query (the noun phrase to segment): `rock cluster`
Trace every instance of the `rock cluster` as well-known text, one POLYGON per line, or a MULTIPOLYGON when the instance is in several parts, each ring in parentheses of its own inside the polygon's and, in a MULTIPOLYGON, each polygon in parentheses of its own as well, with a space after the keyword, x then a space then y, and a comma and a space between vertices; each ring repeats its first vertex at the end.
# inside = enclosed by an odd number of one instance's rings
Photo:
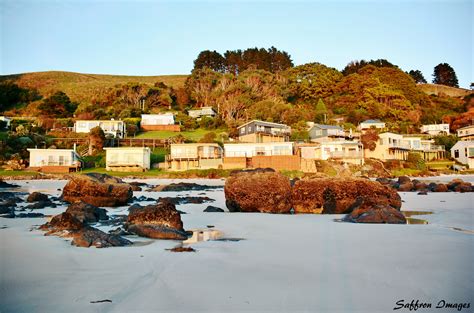
POLYGON ((424 182, 420 181, 416 179, 411 180, 408 176, 400 176, 397 180, 393 180, 385 178, 378 178, 377 181, 384 185, 389 186, 399 191, 408 192, 412 191, 421 192, 424 194, 424 192, 451 192, 449 191, 458 192, 474 192, 474 186, 470 182, 466 182, 461 179, 454 179, 447 183, 438 183, 432 182, 428 184, 424 182))
POLYGON ((89 204, 82 201, 71 203, 65 211, 70 214, 80 221, 87 223, 95 223, 101 220, 108 220, 107 212, 105 209, 99 208, 89 204))
POLYGON ((66 201, 72 203, 81 200, 92 205, 97 206, 112 207, 126 205, 132 198, 133 194, 131 186, 125 183, 120 179, 105 174, 89 173, 88 174, 71 176, 70 180, 63 189, 62 198, 66 201))
POLYGON ((157 204, 143 207, 136 206, 129 209, 129 215, 124 228, 129 232, 139 236, 157 239, 168 239, 183 240, 187 239, 187 235, 184 229, 180 214, 176 209, 174 204, 164 201, 157 204))

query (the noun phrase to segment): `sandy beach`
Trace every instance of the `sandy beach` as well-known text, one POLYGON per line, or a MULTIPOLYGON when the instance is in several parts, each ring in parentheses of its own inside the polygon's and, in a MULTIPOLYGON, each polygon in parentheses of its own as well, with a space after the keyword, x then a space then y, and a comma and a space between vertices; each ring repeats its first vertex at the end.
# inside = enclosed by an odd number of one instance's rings
MULTIPOLYGON (((204 192, 206 196, 216 200, 211 203, 178 205, 177 209, 187 212, 181 216, 186 230, 205 229, 210 225, 223 233, 224 238, 243 239, 236 241, 206 241, 190 244, 197 252, 175 253, 165 250, 177 246, 181 242, 140 238, 131 238, 139 243, 132 246, 101 249, 73 247, 66 239, 45 236, 35 227, 44 223, 44 218, 0 219, 0 312, 302 312, 392 312, 400 299, 407 303, 413 300, 432 304, 435 312, 450 312, 456 309, 434 309, 441 300, 451 303, 471 303, 471 307, 461 312, 471 312, 474 298, 474 193, 430 193, 418 196, 416 192, 400 192, 403 202, 402 211, 428 211, 434 214, 415 216, 428 221, 427 225, 373 225, 336 222, 343 215, 281 215, 250 213, 202 213, 209 204, 226 210, 223 188, 204 192), (112 302, 90 303, 106 299, 112 302)), ((67 181, 16 181, 21 187, 17 191, 39 191, 57 196, 67 181)), ((134 192, 135 196, 158 197, 184 195, 198 196, 202 191, 180 192, 134 192)), ((141 180, 152 185, 181 181, 223 186, 224 180, 152 180, 141 180)), ((126 214, 128 207, 108 208, 108 215, 126 214)), ((65 206, 38 211, 47 214, 57 214, 65 210, 65 206)), ((465 181, 474 181, 474 176, 462 176, 465 181)), ((97 226, 107 232, 109 226, 97 226)), ((420 312, 431 312, 428 308, 420 312)))

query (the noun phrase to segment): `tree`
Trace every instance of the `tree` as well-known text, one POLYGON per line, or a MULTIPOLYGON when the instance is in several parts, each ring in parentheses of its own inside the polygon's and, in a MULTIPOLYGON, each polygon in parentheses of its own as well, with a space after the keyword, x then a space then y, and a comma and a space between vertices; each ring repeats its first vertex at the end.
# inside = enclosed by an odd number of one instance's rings
POLYGON ((459 87, 458 82, 458 80, 456 74, 454 70, 449 64, 445 63, 440 63, 434 68, 433 79, 433 83, 435 84, 439 84, 454 87, 459 87))
POLYGON ((106 138, 104 132, 100 126, 98 126, 91 129, 89 135, 89 155, 93 155, 103 150, 106 138))
POLYGON ((19 87, 18 85, 10 81, 0 82, 0 111, 3 111, 20 104, 25 104, 37 100, 41 99, 41 97, 37 90, 24 88, 19 87))
POLYGON ((194 62, 194 69, 202 69, 206 67, 214 71, 224 73, 226 68, 226 60, 221 54, 216 51, 205 50, 205 51, 200 52, 198 56, 194 62))
POLYGON ((38 107, 41 112, 41 114, 46 116, 53 117, 71 117, 75 111, 78 105, 76 102, 71 102, 70 98, 62 91, 58 91, 49 97, 45 99, 38 107))
POLYGON ((326 106, 322 99, 319 99, 319 100, 315 108, 316 118, 316 122, 321 123, 326 123, 328 111, 326 106))
POLYGON ((365 149, 369 149, 370 151, 374 151, 377 145, 377 142, 379 138, 379 136, 376 130, 372 129, 369 129, 361 135, 361 141, 365 149))
POLYGON ((352 61, 346 65, 346 67, 342 70, 342 74, 345 76, 355 73, 357 73, 359 70, 367 65, 372 65, 376 67, 397 67, 397 66, 384 59, 379 59, 375 60, 372 60, 368 61, 362 60, 358 60, 352 61))
POLYGON ((420 70, 411 70, 407 73, 415 80, 416 83, 427 83, 427 82, 422 73, 420 70))

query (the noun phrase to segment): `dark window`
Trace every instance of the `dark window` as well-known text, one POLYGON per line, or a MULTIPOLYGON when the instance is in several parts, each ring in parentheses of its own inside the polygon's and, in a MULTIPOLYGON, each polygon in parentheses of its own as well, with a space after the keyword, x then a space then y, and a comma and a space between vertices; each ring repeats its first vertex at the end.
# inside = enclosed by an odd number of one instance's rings
POLYGON ((459 150, 454 150, 454 158, 459 158, 459 150))

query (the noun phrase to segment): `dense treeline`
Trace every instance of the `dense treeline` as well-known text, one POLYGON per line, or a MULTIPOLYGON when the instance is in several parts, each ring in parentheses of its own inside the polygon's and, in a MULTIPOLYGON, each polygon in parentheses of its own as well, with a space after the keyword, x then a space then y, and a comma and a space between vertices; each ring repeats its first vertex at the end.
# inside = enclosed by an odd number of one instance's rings
MULTIPOLYGON (((457 127, 464 126, 472 113, 472 98, 459 99, 440 96, 429 96, 417 88, 417 83, 427 83, 420 70, 404 71, 385 59, 352 61, 341 71, 319 63, 308 63, 294 67, 290 54, 272 47, 268 49, 254 48, 243 50, 226 51, 223 55, 215 51, 201 51, 194 62, 194 68, 183 87, 170 87, 163 83, 152 84, 137 82, 118 84, 112 87, 97 89, 88 101, 78 103, 71 100, 65 92, 57 91, 41 96, 36 90, 19 87, 10 81, 0 83, 0 103, 3 110, 28 105, 24 112, 44 118, 108 119, 113 118, 131 119, 139 118, 142 113, 154 113, 171 110, 177 112, 177 120, 187 129, 202 126, 214 128, 227 127, 232 134, 237 124, 253 119, 258 119, 289 124, 298 132, 305 131, 307 121, 335 123, 334 120, 343 121, 345 127, 353 127, 365 119, 383 119, 395 131, 414 131, 422 123, 438 123, 447 120, 457 127), (218 114, 216 121, 202 120, 201 125, 186 115, 187 109, 212 105, 218 114)), ((456 73, 448 64, 443 63, 435 67, 433 75, 435 82, 448 85, 457 85, 456 73)))

